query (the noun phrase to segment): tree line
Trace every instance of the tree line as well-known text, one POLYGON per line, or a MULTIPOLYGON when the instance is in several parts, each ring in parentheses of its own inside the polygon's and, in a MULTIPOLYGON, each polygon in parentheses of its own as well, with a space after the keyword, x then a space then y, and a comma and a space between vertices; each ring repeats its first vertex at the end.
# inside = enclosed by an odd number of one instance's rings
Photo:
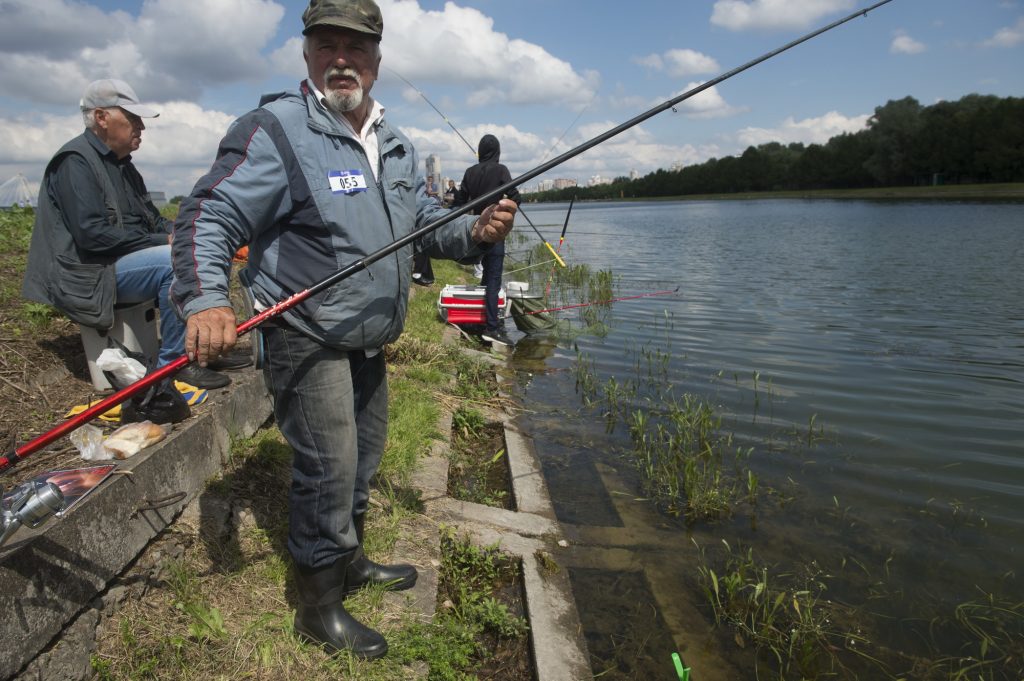
POLYGON ((721 158, 676 170, 661 169, 635 180, 620 176, 610 184, 591 187, 575 187, 530 194, 532 200, 565 201, 574 195, 581 199, 616 199, 766 191, 890 187, 919 185, 1012 182, 1024 181, 1024 98, 969 94, 958 101, 922 106, 913 96, 891 101, 875 109, 865 130, 837 135, 824 144, 781 143, 773 142, 747 148, 741 155, 721 158))

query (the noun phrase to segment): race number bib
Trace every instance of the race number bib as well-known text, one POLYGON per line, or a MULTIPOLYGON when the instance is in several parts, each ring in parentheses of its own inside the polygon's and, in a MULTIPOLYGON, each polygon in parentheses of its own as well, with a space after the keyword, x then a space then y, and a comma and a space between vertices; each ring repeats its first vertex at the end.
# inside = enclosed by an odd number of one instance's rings
POLYGON ((331 189, 334 194, 350 194, 367 190, 367 186, 365 178, 361 170, 353 170, 345 171, 333 170, 328 172, 328 179, 331 189))

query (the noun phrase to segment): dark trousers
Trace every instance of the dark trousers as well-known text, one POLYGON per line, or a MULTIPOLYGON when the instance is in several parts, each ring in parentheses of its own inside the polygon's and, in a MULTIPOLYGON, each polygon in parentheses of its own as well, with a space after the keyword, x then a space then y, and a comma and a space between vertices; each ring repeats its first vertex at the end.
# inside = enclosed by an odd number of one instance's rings
POLYGON ((503 272, 504 250, 504 242, 498 242, 493 244, 491 248, 484 252, 481 261, 483 268, 483 273, 480 285, 485 286, 486 331, 495 331, 504 327, 504 321, 499 319, 498 312, 498 301, 503 272))
POLYGON ((421 274, 421 279, 425 280, 429 282, 435 280, 430 257, 426 254, 418 251, 414 256, 413 261, 413 274, 421 274))

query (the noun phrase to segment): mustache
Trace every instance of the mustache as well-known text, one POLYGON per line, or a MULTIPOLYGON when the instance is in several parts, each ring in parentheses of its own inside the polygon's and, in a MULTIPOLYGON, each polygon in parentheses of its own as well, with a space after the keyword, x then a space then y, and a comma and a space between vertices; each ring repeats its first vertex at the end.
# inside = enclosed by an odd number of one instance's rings
POLYGON ((345 67, 343 68, 335 66, 331 66, 324 73, 325 81, 337 77, 344 77, 351 78, 357 81, 359 80, 359 74, 353 67, 345 67))

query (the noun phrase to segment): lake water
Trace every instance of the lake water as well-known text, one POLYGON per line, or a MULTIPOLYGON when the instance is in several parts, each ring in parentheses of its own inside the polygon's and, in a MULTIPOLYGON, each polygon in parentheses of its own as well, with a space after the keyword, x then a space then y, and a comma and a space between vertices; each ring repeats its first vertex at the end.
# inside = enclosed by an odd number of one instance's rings
MULTIPOLYGON (((993 593, 998 603, 1024 601, 1024 207, 1018 204, 770 200, 764 201, 576 204, 566 237, 567 261, 615 272, 617 297, 678 288, 676 293, 614 303, 606 314, 608 334, 563 340, 526 337, 513 355, 525 409, 519 425, 535 439, 558 515, 574 543, 566 557, 596 669, 608 678, 676 679, 668 655, 679 650, 697 679, 746 678, 753 668, 752 646, 725 630, 713 631, 714 617, 701 590, 698 565, 748 550, 773 577, 826 585, 824 595, 857 612, 842 624, 863 637, 846 643, 890 661, 889 673, 924 679, 922 668, 947 656, 978 655, 978 639, 956 608, 993 593), (663 371, 678 395, 690 393, 714 405, 738 444, 755 450, 742 464, 758 476, 758 500, 715 522, 686 523, 645 499, 637 473, 625 455, 631 442, 622 424, 608 432, 601 404, 583 405, 573 368, 582 356, 601 382, 638 376, 638 356, 670 355, 663 371)), ((556 244, 568 205, 526 206, 529 217, 556 244)), ((838 674, 871 679, 877 668, 867 664, 838 674)), ((1024 635, 1019 610, 1008 619, 1015 635, 1024 635)), ((657 408, 637 396, 635 408, 657 408)), ((556 314, 576 320, 579 309, 556 314)), ((542 287, 535 267, 533 290, 542 287)))

